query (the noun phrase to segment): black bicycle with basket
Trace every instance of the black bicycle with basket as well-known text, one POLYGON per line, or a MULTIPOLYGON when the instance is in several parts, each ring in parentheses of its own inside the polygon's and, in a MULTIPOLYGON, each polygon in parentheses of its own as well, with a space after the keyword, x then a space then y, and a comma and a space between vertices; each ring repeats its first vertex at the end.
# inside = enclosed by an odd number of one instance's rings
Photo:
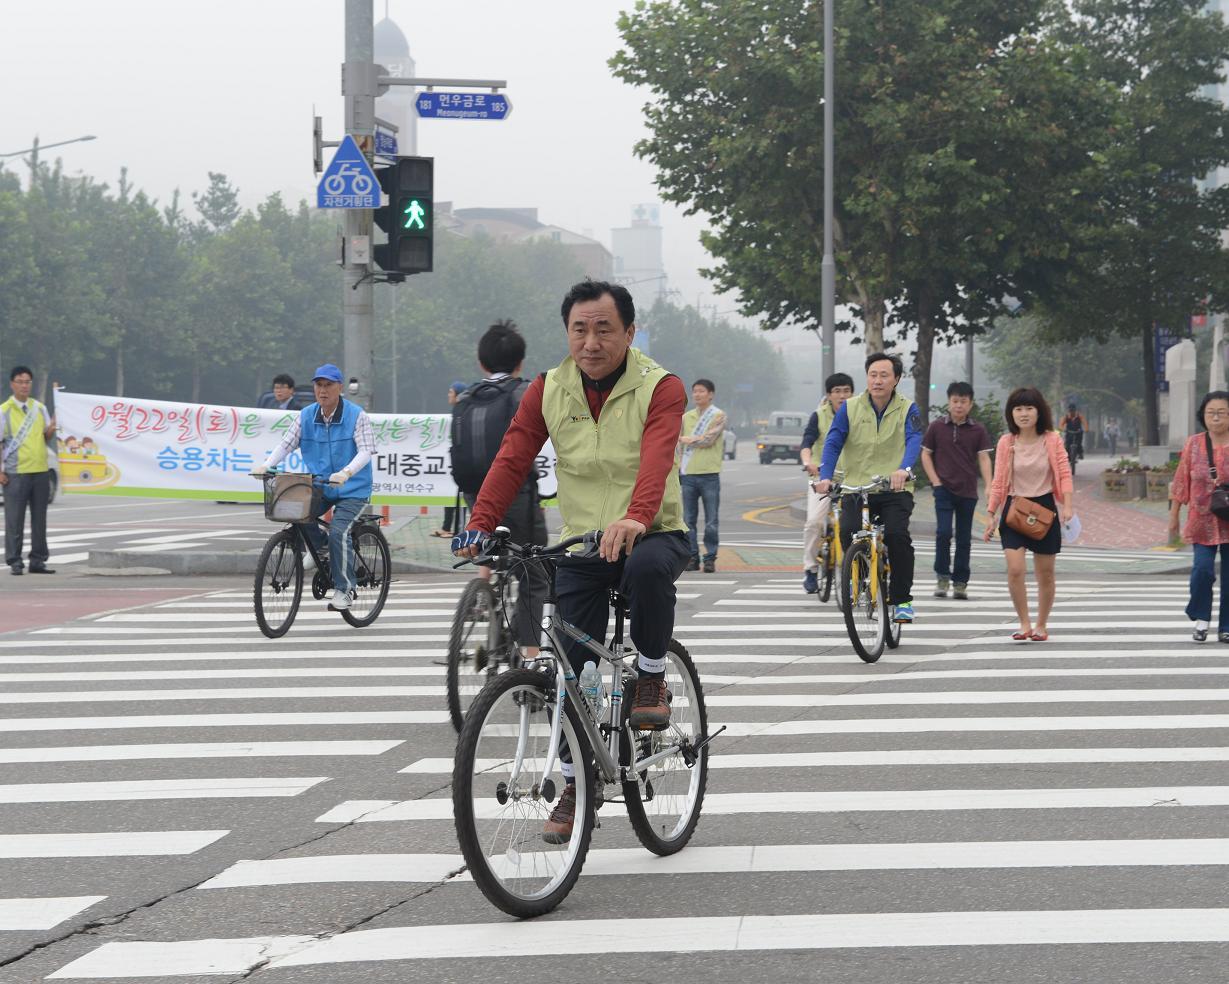
MULTIPOLYGON (((261 476, 264 483, 264 509, 267 520, 287 524, 265 543, 258 562, 254 585, 254 606, 257 623, 263 634, 272 639, 285 635, 295 620, 302 596, 304 576, 304 553, 309 554, 315 565, 311 587, 313 598, 323 601, 334 589, 327 549, 318 549, 305 531, 308 524, 316 524, 324 534, 322 541, 327 544, 328 524, 319 519, 324 484, 310 474, 270 472, 261 476)), ((350 607, 339 612, 351 626, 362 627, 372 624, 385 606, 391 577, 390 551, 376 515, 367 512, 357 518, 350 531, 355 557, 355 584, 350 607)))

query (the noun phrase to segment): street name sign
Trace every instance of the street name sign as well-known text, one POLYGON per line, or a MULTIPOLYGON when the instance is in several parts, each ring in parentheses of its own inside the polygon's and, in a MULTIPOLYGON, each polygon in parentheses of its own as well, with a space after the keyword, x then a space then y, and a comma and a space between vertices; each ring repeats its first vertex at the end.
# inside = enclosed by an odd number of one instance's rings
POLYGON ((386 157, 393 157, 397 156, 398 150, 398 144, 396 135, 380 129, 376 129, 375 134, 375 154, 386 157))
POLYGON ((415 100, 416 111, 421 118, 501 121, 507 118, 513 108, 506 95, 493 93, 441 92, 419 92, 415 100))
POLYGON ((380 189, 374 172, 352 136, 346 135, 322 176, 317 188, 317 208, 351 209, 362 208, 374 209, 380 206, 380 189))

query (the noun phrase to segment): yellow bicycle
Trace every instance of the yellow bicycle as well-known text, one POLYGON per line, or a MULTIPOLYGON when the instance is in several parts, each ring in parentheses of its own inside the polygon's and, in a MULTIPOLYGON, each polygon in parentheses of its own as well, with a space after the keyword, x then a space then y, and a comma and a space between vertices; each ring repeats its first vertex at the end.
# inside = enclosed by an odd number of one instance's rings
POLYGON ((884 525, 871 522, 869 496, 889 489, 887 478, 875 477, 869 485, 843 488, 843 495, 861 497, 861 528, 853 534, 842 564, 843 605, 842 610, 851 642, 862 660, 869 663, 877 661, 886 647, 894 649, 900 645, 901 625, 893 621, 889 603, 890 567, 884 539, 884 525))
POLYGON ((838 481, 834 481, 828 494, 831 502, 826 518, 824 531, 818 546, 817 559, 819 567, 818 600, 822 603, 827 603, 835 586, 837 607, 841 606, 842 593, 839 576, 843 568, 843 555, 840 536, 840 507, 841 487, 838 481))

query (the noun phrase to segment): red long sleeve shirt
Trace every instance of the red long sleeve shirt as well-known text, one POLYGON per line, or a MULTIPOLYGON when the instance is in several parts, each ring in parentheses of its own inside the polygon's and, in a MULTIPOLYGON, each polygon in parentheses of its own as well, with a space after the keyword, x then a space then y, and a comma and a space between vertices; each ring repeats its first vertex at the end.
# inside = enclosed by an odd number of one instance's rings
MULTIPOLYGON (((467 529, 491 532, 500 524, 549 435, 542 409, 545 375, 540 375, 530 385, 519 405, 477 499, 467 529)), ((681 380, 669 374, 657 384, 648 408, 641 447, 640 466, 626 517, 640 522, 647 528, 661 508, 667 478, 672 468, 687 395, 681 380)), ((586 384, 584 390, 593 419, 597 421, 610 391, 586 384)))

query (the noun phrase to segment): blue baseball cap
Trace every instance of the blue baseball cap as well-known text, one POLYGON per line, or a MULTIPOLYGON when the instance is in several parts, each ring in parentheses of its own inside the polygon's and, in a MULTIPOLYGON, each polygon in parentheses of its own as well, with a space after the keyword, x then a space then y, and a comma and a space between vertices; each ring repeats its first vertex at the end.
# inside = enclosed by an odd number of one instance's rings
POLYGON ((458 395, 465 391, 468 387, 468 383, 459 380, 454 382, 450 385, 450 389, 458 395))
POLYGON ((324 379, 340 383, 343 382, 343 377, 339 368, 333 364, 324 364, 317 369, 313 375, 313 381, 324 379))

